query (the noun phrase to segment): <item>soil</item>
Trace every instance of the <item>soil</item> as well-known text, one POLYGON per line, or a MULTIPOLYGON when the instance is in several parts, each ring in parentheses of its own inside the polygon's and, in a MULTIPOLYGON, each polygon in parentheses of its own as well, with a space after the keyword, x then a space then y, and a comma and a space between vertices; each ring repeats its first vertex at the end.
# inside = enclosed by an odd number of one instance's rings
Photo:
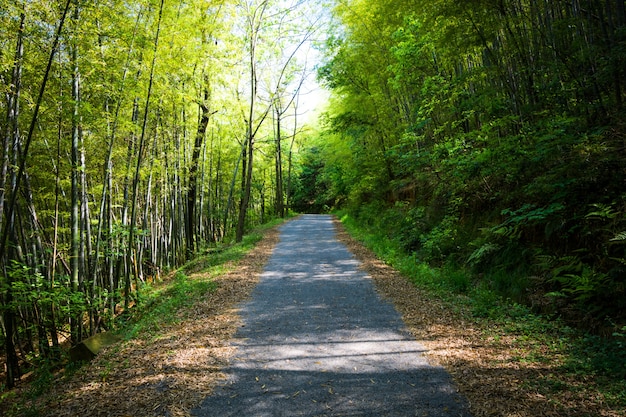
MULTIPOLYGON (((31 404, 40 416, 188 416, 224 377, 222 370, 234 353, 229 341, 241 324, 236 306, 250 296, 278 238, 278 229, 268 230, 258 245, 233 267, 231 271, 216 279, 219 287, 203 301, 181 312, 178 324, 163 328, 158 338, 147 337, 125 342, 103 352, 90 365, 84 367, 69 378, 60 377, 51 390, 31 404)), ((381 295, 391 300, 402 315, 404 322, 418 341, 428 349, 427 356, 432 363, 444 366, 452 375, 459 390, 469 400, 471 412, 475 417, 486 416, 528 417, 547 416, 598 416, 617 417, 623 414, 608 408, 600 396, 591 397, 584 391, 565 390, 549 395, 542 394, 529 382, 548 378, 558 367, 558 358, 552 363, 544 362, 540 365, 518 360, 524 353, 522 344, 513 336, 494 337, 492 329, 485 329, 484 325, 453 309, 447 304, 421 291, 397 272, 377 259, 373 253, 351 238, 339 222, 335 221, 338 237, 362 263, 362 268, 372 276, 381 295)), ((0 414, 8 414, 11 405, 6 401, 0 405, 0 414)), ((13 397, 25 396, 28 387, 21 386, 13 397)), ((584 385, 584 380, 571 383, 584 385)))

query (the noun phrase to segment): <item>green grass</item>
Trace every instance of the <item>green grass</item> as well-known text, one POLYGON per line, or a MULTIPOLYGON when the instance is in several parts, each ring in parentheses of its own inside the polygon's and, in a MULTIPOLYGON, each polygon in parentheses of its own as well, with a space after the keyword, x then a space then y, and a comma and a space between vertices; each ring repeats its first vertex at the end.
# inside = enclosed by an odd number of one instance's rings
POLYGON ((179 318, 178 312, 184 308, 190 306, 204 296, 207 292, 212 291, 216 288, 216 284, 212 281, 212 274, 199 274, 193 278, 188 276, 180 270, 175 273, 173 278, 166 285, 148 286, 142 291, 142 298, 141 302, 134 312, 133 318, 120 329, 123 338, 127 340, 142 336, 150 335, 158 333, 162 326, 175 323, 179 318))
POLYGON ((470 290, 472 284, 469 273, 461 268, 457 268, 449 266, 433 267, 421 261, 416 254, 408 254, 404 252, 399 242, 388 236, 373 229, 365 229, 351 216, 343 212, 337 213, 346 228, 353 237, 362 242, 378 256, 383 261, 411 279, 416 285, 428 289, 443 298, 452 293, 465 293, 470 290))
POLYGON ((176 323, 180 318, 179 311, 194 304, 202 298, 209 292, 217 288, 213 280, 216 276, 227 272, 229 263, 239 260, 259 242, 263 236, 262 232, 283 223, 283 219, 277 219, 261 226, 244 236, 243 242, 224 244, 204 249, 201 254, 179 268, 170 279, 155 285, 147 285, 140 291, 141 297, 139 304, 130 319, 121 326, 118 331, 124 340, 128 340, 138 337, 158 337, 159 330, 165 325, 176 323))

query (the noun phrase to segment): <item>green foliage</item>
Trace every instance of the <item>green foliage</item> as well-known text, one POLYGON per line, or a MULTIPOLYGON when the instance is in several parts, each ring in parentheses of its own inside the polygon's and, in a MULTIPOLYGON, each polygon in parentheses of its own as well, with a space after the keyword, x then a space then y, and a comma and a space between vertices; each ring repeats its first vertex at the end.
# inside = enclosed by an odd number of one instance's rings
POLYGON ((223 245, 207 251, 187 263, 174 273, 171 278, 160 284, 148 285, 141 291, 142 298, 132 319, 125 323, 121 323, 120 331, 126 340, 138 337, 157 337, 162 326, 177 322, 181 318, 179 312, 204 298, 207 293, 216 290, 217 284, 213 281, 214 277, 225 272, 226 265, 242 258, 263 236, 261 232, 266 229, 277 225, 285 220, 275 219, 247 234, 241 242, 228 245, 223 245))
MULTIPOLYGON (((0 276, 0 311, 16 315, 14 334, 19 357, 55 341, 58 333, 70 330, 74 339, 84 336, 81 317, 89 331, 110 326, 117 307, 142 300, 142 282, 157 279, 162 271, 179 268, 200 247, 229 240, 240 212, 249 207, 241 223, 246 230, 266 221, 287 202, 286 184, 279 178, 296 170, 297 154, 307 131, 297 108, 299 90, 308 89, 313 38, 323 20, 310 2, 265 1, 266 13, 244 13, 244 1, 163 2, 109 0, 105 2, 35 2, 2 0, 0 19, 0 120, 3 153, 0 205, 6 209, 12 196, 16 197, 14 215, 0 214, 0 227, 9 233, 7 249, 0 257, 11 276, 0 276), (245 84, 242 77, 248 70, 250 16, 261 41, 252 59, 258 61, 251 77, 259 82, 258 88, 245 84), (69 7, 56 48, 52 41, 65 3, 69 7), (254 155, 242 155, 242 141, 255 132, 254 155), (248 204, 243 204, 239 186, 252 191, 248 204), (273 116, 273 108, 281 107, 281 132, 273 116), (51 72, 44 89, 41 82, 49 59, 51 72), (16 181, 17 166, 24 160, 24 175, 16 181), (282 161, 278 156, 278 132, 282 138, 282 161), (25 140, 31 124, 33 137, 27 148, 25 140), (243 182, 245 167, 250 167, 250 180, 243 182), (256 103, 246 111, 245 101, 249 98, 256 103), (253 128, 246 127, 245 119, 255 119, 253 128), (37 120, 33 120, 34 108, 41 108, 37 120), (12 190, 12 185, 21 181, 20 190, 12 190), (42 88, 41 104, 35 101, 42 88)), ((190 269, 217 262, 197 261, 190 269)))
POLYGON ((394 233, 384 226, 388 223, 371 223, 367 224, 349 215, 339 212, 342 222, 351 233, 377 254, 383 260, 413 280, 421 286, 427 287, 442 294, 463 293, 470 291, 472 284, 472 277, 470 272, 461 268, 450 266, 445 266, 440 268, 430 266, 420 260, 415 252, 408 254, 403 248, 400 242, 393 237, 394 233))
MULTIPOLYGON (((623 55, 609 46, 623 35, 624 21, 613 3, 601 11, 596 3, 588 10, 567 11, 563 3, 474 2, 473 7, 446 0, 439 0, 426 4, 398 3, 392 15, 372 15, 372 10, 388 10, 381 2, 368 3, 369 10, 360 0, 338 7, 336 14, 345 27, 340 40, 335 39, 321 76, 336 93, 337 100, 329 110, 326 129, 343 138, 341 143, 329 141, 324 155, 332 155, 332 150, 349 149, 340 160, 325 158, 319 176, 341 168, 341 187, 346 196, 340 205, 365 224, 384 231, 395 249, 434 266, 467 265, 480 284, 518 302, 536 303, 531 298, 559 297, 558 309, 572 320, 596 330, 607 316, 626 321, 624 300, 626 294, 625 265, 626 195, 622 189, 626 176, 623 147, 624 127, 623 106, 625 73, 608 63, 623 62, 623 55), (590 24, 589 17, 597 12, 602 17, 590 24), (575 35, 565 28, 581 28, 575 35), (384 66, 374 67, 369 64, 385 62, 384 66), (368 43, 375 32, 379 38, 368 43)), ((339 181, 327 175, 326 190, 334 190, 339 181)))
POLYGON ((327 212, 334 204, 329 188, 332 182, 326 177, 331 173, 323 172, 324 165, 322 152, 318 147, 313 147, 302 152, 301 159, 299 166, 299 174, 294 188, 292 204, 293 209, 298 212, 311 213, 318 213, 327 212))
MULTIPOLYGON (((546 207, 536 207, 531 204, 525 204, 520 209, 512 210, 508 208, 501 211, 501 214, 506 217, 505 221, 491 230, 493 234, 505 237, 511 239, 521 239, 524 228, 531 228, 537 224, 545 224, 548 220, 557 216, 565 209, 564 205, 560 203, 553 203, 546 207)), ((549 237, 549 232, 546 228, 546 237, 549 237)))
POLYGON ((51 361, 41 358, 43 359, 34 359, 36 363, 33 382, 29 385, 28 396, 30 398, 35 398, 46 392, 54 381, 55 377, 54 372, 58 368, 58 364, 52 363, 51 361))
MULTIPOLYGON (((35 307, 45 311, 54 306, 58 316, 65 319, 86 310, 88 305, 85 297, 85 293, 81 291, 72 291, 68 276, 59 276, 57 281, 52 286, 40 272, 39 268, 32 268, 13 260, 8 271, 10 278, 10 287, 8 287, 6 279, 1 281, 0 289, 5 293, 10 291, 12 296, 12 302, 0 304, 0 312, 8 310, 17 311, 21 309, 29 309, 35 307)), ((44 326, 53 324, 48 321, 48 317, 44 316, 41 322, 44 326)), ((35 326, 36 322, 30 322, 27 326, 35 326)))
POLYGON ((158 333, 163 325, 175 323, 179 320, 178 311, 183 308, 191 305, 207 293, 216 288, 214 283, 207 278, 191 278, 179 270, 168 285, 155 288, 145 288, 142 292, 142 299, 139 305, 139 311, 135 312, 137 319, 128 325, 128 329, 123 331, 125 338, 130 339, 138 337, 151 337, 158 333))
POLYGON ((438 263, 442 262, 453 252, 458 251, 458 217, 447 215, 427 233, 420 238, 421 242, 421 247, 419 251, 421 257, 427 261, 438 263))
POLYGON ((479 247, 471 253, 467 260, 468 263, 474 265, 478 264, 491 257, 495 253, 501 250, 502 247, 498 244, 489 242, 488 243, 484 243, 479 247))
MULTIPOLYGON (((572 355, 569 360, 565 365, 568 371, 577 373, 583 375, 592 375, 604 379, 605 384, 609 383, 618 379, 623 382, 613 387, 614 394, 624 388, 624 382, 626 379, 626 353, 620 340, 607 340, 599 336, 586 334, 576 340, 572 347, 572 355)), ((621 400, 624 400, 622 391, 622 396, 621 400)))

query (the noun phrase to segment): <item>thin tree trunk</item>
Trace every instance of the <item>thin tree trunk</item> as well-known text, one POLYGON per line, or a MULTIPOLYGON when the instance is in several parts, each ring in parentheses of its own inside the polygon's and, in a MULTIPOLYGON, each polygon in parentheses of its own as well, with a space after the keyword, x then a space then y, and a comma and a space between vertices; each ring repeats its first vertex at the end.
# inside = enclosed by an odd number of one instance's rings
MULTIPOLYGON (((137 155, 137 159, 133 183, 133 187, 131 205, 131 210, 128 252, 129 265, 133 264, 132 260, 138 257, 133 258, 133 251, 135 250, 136 220, 136 215, 139 183, 140 177, 140 171, 143 152, 145 145, 145 140, 152 89, 154 81, 154 74, 156 62, 161 22, 163 13, 164 4, 164 0, 161 0, 160 5, 156 32, 153 50, 153 57, 150 71, 149 82, 144 111, 141 133, 137 155)), ((127 275, 126 282, 126 288, 127 300, 130 293, 130 276, 127 275)), ((139 292, 138 277, 135 273, 136 292, 139 292)), ((125 305, 128 307, 128 300, 125 305)), ((130 274, 129 270, 126 274, 130 274)))
MULTIPOLYGON (((225 236, 228 229, 228 221, 229 213, 232 208, 233 203, 234 191, 237 176, 239 168, 239 166, 245 158, 246 153, 247 141, 243 142, 241 150, 239 154, 239 158, 235 166, 229 189, 229 193, 227 202, 226 207, 224 211, 224 218, 222 240, 223 240, 225 236)), ((245 161, 244 163, 244 171, 245 169, 245 161)), ((242 185, 243 188, 243 182, 242 185)))
POLYGON ((281 143, 282 141, 281 130, 282 111, 278 102, 275 105, 276 129, 275 135, 276 135, 275 169, 276 183, 275 208, 276 214, 282 218, 286 217, 285 216, 284 204, 283 185, 282 155, 281 143))
MULTIPOLYGON (((133 130, 129 137, 128 142, 125 169, 125 173, 123 183, 123 198, 121 214, 121 222, 123 230, 127 230, 129 222, 128 211, 130 204, 130 179, 132 171, 132 162, 136 139, 136 135, 133 130)), ((119 287, 119 283, 122 272, 124 272, 125 281, 124 282, 124 307, 125 311, 129 307, 130 297, 130 276, 128 262, 128 256, 122 253, 125 238, 120 235, 118 244, 120 249, 115 270, 115 288, 119 287)), ((131 119, 134 126, 138 121, 138 98, 133 99, 133 107, 131 119)), ((126 251, 130 250, 129 244, 127 243, 126 251)))
MULTIPOLYGON (((196 215, 196 221, 198 225, 198 234, 199 238, 205 241, 209 241, 212 239, 207 234, 208 227, 207 221, 210 221, 210 216, 204 216, 205 205, 207 192, 205 187, 206 181, 206 168, 207 148, 206 143, 202 149, 202 154, 200 162, 201 169, 200 172, 200 193, 198 202, 199 206, 196 215)), ((210 197, 211 178, 209 173, 209 178, 208 182, 209 196, 210 197)))
MULTIPOLYGON (((157 151, 158 137, 158 127, 160 124, 160 113, 157 117, 157 131, 154 135, 150 160, 149 174, 146 188, 145 205, 144 215, 142 221, 142 227, 145 231, 150 230, 150 224, 155 224, 156 220, 151 222, 149 218, 150 214, 155 212, 156 208, 152 200, 152 185, 154 174, 154 167, 157 151)), ((137 269, 136 274, 143 282, 145 281, 144 272, 144 263, 143 258, 145 250, 148 250, 150 254, 150 260, 148 261, 151 265, 149 269, 153 269, 154 261, 154 256, 157 252, 156 245, 152 244, 150 239, 154 234, 154 229, 151 233, 145 235, 137 253, 137 269)))
MULTIPOLYGON (((44 248, 43 239, 47 240, 45 234, 45 232, 39 220, 34 203, 33 194, 29 177, 25 171, 24 176, 24 181, 23 194, 30 217, 30 223, 31 229, 28 234, 32 241, 29 246, 31 247, 31 261, 29 266, 33 271, 50 280, 49 271, 42 257, 44 253, 44 248)), ((37 326, 38 336, 38 342, 41 354, 45 357, 51 357, 51 352, 42 311, 42 307, 48 302, 38 301, 33 301, 33 318, 37 326)), ((35 290, 39 293, 41 290, 38 285, 35 290)), ((52 338, 53 340, 56 332, 52 330, 52 338)))
POLYGON ((4 204, 6 197, 6 182, 9 166, 11 145, 17 135, 19 110, 19 99, 21 90, 22 64, 24 50, 23 41, 25 14, 22 12, 20 16, 20 23, 17 35, 17 42, 9 93, 7 95, 7 103, 6 130, 3 135, 2 160, 0 171, 0 226, 3 222, 4 217, 4 204))
MULTIPOLYGON (((71 158, 71 204, 70 227, 71 232, 70 245, 71 279, 71 289, 73 294, 77 294, 80 289, 80 277, 82 245, 80 216, 81 196, 82 192, 80 178, 80 123, 79 119, 80 93, 80 74, 77 62, 78 56, 78 47, 75 41, 71 53, 73 66, 72 75, 72 99, 74 103, 72 119, 71 158)), ((81 318, 82 312, 74 307, 71 317, 71 337, 73 345, 77 343, 82 339, 81 318)), ((73 20, 76 26, 79 20, 79 11, 78 7, 74 11, 73 20)))
POLYGON ((293 131, 290 144, 288 155, 288 170, 287 175, 286 198, 286 203, 288 212, 291 208, 291 201, 292 195, 291 191, 292 183, 291 185, 292 175, 293 148, 297 132, 297 127, 298 105, 298 101, 296 98, 294 108, 294 122, 293 131))
MULTIPOLYGON (((112 211, 113 175, 113 166, 112 157, 117 131, 122 100, 117 101, 112 121, 107 118, 108 134, 108 149, 104 167, 103 186, 98 224, 94 257, 90 274, 92 278, 92 292, 95 293, 97 285, 100 253, 100 248, 102 240, 102 230, 107 226, 108 238, 107 244, 109 253, 112 253, 114 248, 113 235, 113 215, 112 211)), ((117 285, 115 277, 115 264, 113 259, 106 258, 104 271, 108 277, 108 300, 110 311, 114 312, 116 299, 114 295, 117 289, 117 285)), ((121 78, 121 83, 119 91, 121 98, 124 90, 129 68, 139 23, 143 13, 143 8, 137 15, 121 78)), ((110 117, 109 100, 108 95, 105 101, 105 114, 110 117)), ((103 47, 100 45, 102 57, 104 57, 103 47)))
POLYGON ((257 73, 256 50, 257 45, 260 35, 260 29, 265 11, 268 6, 268 1, 263 1, 261 5, 256 9, 248 14, 249 36, 249 51, 250 91, 248 113, 246 122, 247 126, 246 132, 247 152, 245 156, 246 168, 243 173, 243 194, 240 202, 240 206, 236 232, 236 242, 242 242, 245 226, 246 216, 251 194, 251 186, 254 161, 254 156, 255 136, 263 120, 267 116, 268 110, 255 127, 255 116, 258 85, 257 73))
MULTIPOLYGON (((187 247, 186 249, 187 259, 191 259, 195 251, 195 246, 197 235, 197 228, 195 223, 196 217, 196 210, 195 210, 197 195, 198 166, 200 154, 205 137, 210 115, 208 104, 210 98, 209 87, 205 86, 202 102, 200 104, 200 118, 197 129, 189 172, 189 180, 187 194, 187 204, 186 227, 187 247)), ((209 81, 205 79, 205 84, 209 81)))

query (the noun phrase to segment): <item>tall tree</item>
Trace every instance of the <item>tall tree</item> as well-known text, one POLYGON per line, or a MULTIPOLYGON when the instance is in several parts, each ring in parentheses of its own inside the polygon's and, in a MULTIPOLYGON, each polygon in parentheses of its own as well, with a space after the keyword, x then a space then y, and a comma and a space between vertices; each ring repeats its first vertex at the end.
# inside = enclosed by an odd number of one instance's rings
MULTIPOLYGON (((0 261, 2 265, 2 271, 6 281, 4 301, 6 306, 11 306, 13 297, 12 290, 12 279, 8 269, 7 248, 9 237, 15 233, 13 229, 14 224, 13 219, 20 186, 24 172, 37 121, 38 114, 42 103, 50 71, 69 9, 71 5, 71 0, 67 0, 63 9, 52 44, 47 65, 35 104, 29 128, 21 154, 14 183, 12 184, 11 195, 4 222, 2 226, 2 233, 0 237, 0 261)), ((4 318, 5 330, 5 344, 7 359, 7 387, 13 387, 16 379, 19 375, 19 367, 14 342, 14 314, 13 307, 5 308, 4 318)), ((18 51, 21 45, 18 40, 18 51)), ((22 24, 19 26, 23 29, 22 24)))
POLYGON ((139 270, 140 266, 137 262, 139 255, 136 251, 135 245, 136 245, 135 239, 137 234, 137 221, 136 214, 138 203, 139 187, 141 166, 143 161, 147 130, 149 111, 151 103, 153 84, 159 43, 159 39, 164 7, 164 0, 161 0, 158 12, 152 52, 153 54, 149 72, 148 85, 145 101, 141 130, 138 147, 132 184, 131 209, 129 228, 128 256, 130 265, 135 265, 134 269, 128 270, 125 280, 125 304, 127 308, 130 300, 131 284, 131 279, 130 275, 133 271, 136 287, 136 291, 139 291, 139 270))
MULTIPOLYGON (((298 1, 274 4, 267 1, 262 1, 257 4, 251 3, 242 4, 246 20, 247 68, 249 77, 247 109, 245 117, 246 129, 246 153, 242 156, 245 167, 236 233, 236 240, 240 241, 244 233, 247 211, 250 200, 254 167, 254 156, 255 142, 261 128, 271 111, 277 116, 274 120, 279 124, 284 114, 300 91, 301 84, 291 85, 294 75, 302 71, 296 59, 297 54, 313 35, 318 28, 319 18, 313 17, 308 21, 305 17, 309 9, 305 8, 304 2, 298 1), (294 16, 301 16, 298 21, 294 16), (266 41, 273 38, 273 42, 266 41)), ((275 172, 282 177, 282 161, 278 166, 275 161, 275 172)), ((282 194, 282 180, 279 179, 281 190, 275 192, 282 194)), ((280 153, 275 153, 275 157, 281 157, 280 153)), ((277 136, 281 132, 275 129, 277 136)))
POLYGON ((246 21, 245 25, 247 45, 248 73, 249 78, 248 109, 245 118, 246 133, 243 159, 245 166, 242 182, 242 194, 239 207, 239 212, 236 233, 236 241, 240 242, 243 238, 246 219, 251 193, 255 143, 256 136, 270 109, 269 105, 258 117, 256 107, 258 99, 259 73, 258 49, 263 27, 265 23, 265 14, 269 6, 269 0, 262 0, 257 4, 247 1, 240 4, 243 10, 246 21))
POLYGON ((200 110, 200 119, 198 125, 193 148, 191 163, 189 171, 189 181, 187 193, 187 207, 186 224, 187 246, 187 253, 188 259, 192 257, 194 253, 198 234, 196 228, 196 206, 198 182, 200 157, 201 150, 204 142, 211 112, 209 108, 210 98, 210 90, 209 81, 205 75, 205 85, 203 89, 203 96, 199 104, 200 110))
MULTIPOLYGON (((82 184, 81 179, 84 168, 81 163, 83 150, 80 116, 80 70, 78 64, 78 45, 75 38, 71 45, 72 83, 71 97, 73 104, 71 137, 71 220, 70 256, 72 273, 71 280, 72 292, 78 296, 81 283, 81 268, 83 263, 82 234, 81 210, 82 204, 82 184)), ((72 341, 77 344, 82 338, 82 309, 79 304, 73 307, 74 311, 71 320, 72 332, 71 330, 72 341)), ((72 20, 76 32, 80 17, 80 9, 78 5, 74 9, 72 20)))

